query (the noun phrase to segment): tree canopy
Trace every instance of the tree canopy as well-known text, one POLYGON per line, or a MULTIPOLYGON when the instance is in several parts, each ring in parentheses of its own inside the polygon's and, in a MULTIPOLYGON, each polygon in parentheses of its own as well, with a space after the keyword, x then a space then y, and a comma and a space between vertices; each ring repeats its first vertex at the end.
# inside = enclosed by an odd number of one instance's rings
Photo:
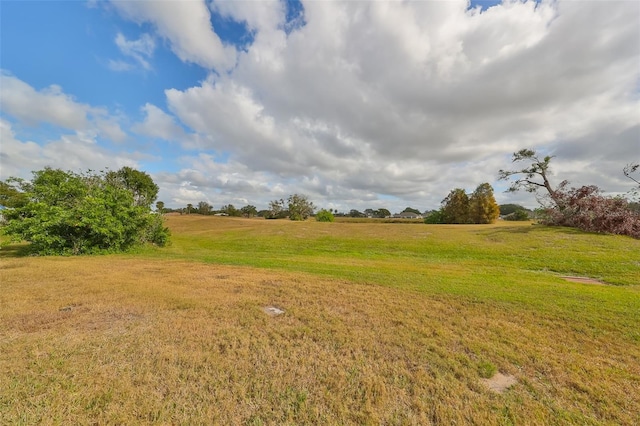
POLYGON ((493 189, 489 183, 483 183, 476 188, 469 200, 469 222, 477 224, 486 224, 493 223, 500 216, 500 210, 493 194, 493 189))
POLYGON ((510 180, 512 177, 516 177, 507 191, 514 192, 524 189, 528 192, 537 192, 541 189, 545 189, 556 205, 559 203, 560 199, 549 181, 550 165, 553 156, 546 156, 542 158, 534 150, 528 149, 523 149, 513 154, 512 163, 519 163, 526 162, 530 164, 516 170, 499 170, 499 180, 510 180))
POLYGON ((468 223, 469 217, 469 198, 464 189, 457 188, 452 190, 446 198, 442 202, 442 219, 444 223, 457 224, 461 224, 468 223))
POLYGON ((157 193, 157 187, 147 174, 130 169, 124 172, 78 173, 56 169, 46 168, 35 172, 31 181, 12 179, 5 182, 22 202, 3 213, 7 223, 3 231, 14 240, 24 240, 30 242, 32 251, 39 254, 77 254, 124 251, 142 243, 152 243, 163 246, 168 242, 169 232, 163 225, 162 215, 151 213, 150 208, 157 193))
POLYGON ((305 220, 314 213, 315 207, 312 202, 308 200, 307 196, 298 194, 293 194, 288 197, 288 204, 289 216, 291 220, 305 220))

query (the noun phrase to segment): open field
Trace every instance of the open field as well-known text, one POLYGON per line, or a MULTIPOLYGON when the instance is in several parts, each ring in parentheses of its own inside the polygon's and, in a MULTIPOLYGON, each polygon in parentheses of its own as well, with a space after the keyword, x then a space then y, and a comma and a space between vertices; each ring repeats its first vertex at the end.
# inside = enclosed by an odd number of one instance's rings
POLYGON ((149 248, 132 255, 71 258, 20 258, 14 248, 0 250, 0 424, 115 424, 148 423, 193 424, 532 424, 640 424, 640 240, 513 223, 462 226, 339 222, 331 223, 249 220, 192 215, 168 217, 174 244, 164 249, 149 248), (487 390, 480 381, 495 371, 514 376, 518 383, 502 394, 487 390), (603 285, 567 282, 561 275, 585 276, 601 280, 603 285), (270 316, 262 310, 269 305, 284 309, 284 315, 270 316))

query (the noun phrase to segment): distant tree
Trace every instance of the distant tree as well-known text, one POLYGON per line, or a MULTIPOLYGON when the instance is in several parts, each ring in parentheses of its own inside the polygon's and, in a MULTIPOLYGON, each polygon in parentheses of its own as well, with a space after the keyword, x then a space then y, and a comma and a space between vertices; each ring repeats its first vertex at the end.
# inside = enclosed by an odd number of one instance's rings
POLYGON ((409 212, 414 213, 418 215, 422 215, 422 213, 418 210, 414 208, 408 207, 406 207, 403 211, 402 213, 407 212, 409 212))
POLYGON ((287 201, 288 203, 289 216, 290 220, 298 221, 305 220, 314 213, 315 207, 312 202, 308 200, 307 196, 298 194, 294 194, 289 196, 287 201))
POLYGON ((442 210, 436 210, 425 213, 424 223, 428 224, 440 224, 444 223, 443 215, 442 210))
POLYGON ((390 217, 391 215, 390 211, 384 208, 382 208, 375 211, 375 217, 379 218, 383 218, 390 217))
POLYGON ((322 222, 334 222, 335 219, 333 213, 332 215, 331 211, 325 209, 321 209, 315 216, 317 221, 322 222))
POLYGON ((504 220, 511 221, 526 221, 531 220, 527 211, 523 209, 518 209, 504 216, 504 220))
POLYGON ((500 210, 497 204, 493 193, 493 189, 489 183, 483 183, 478 186, 469 199, 469 222, 477 224, 485 224, 494 223, 500 214, 500 210))
POLYGON ((269 206, 269 214, 266 218, 273 219, 277 219, 286 217, 288 213, 285 207, 285 201, 282 199, 270 201, 269 206))
POLYGON ((165 206, 164 202, 160 201, 157 201, 156 204, 156 211, 161 214, 163 214, 165 211, 165 206))
POLYGON ((361 212, 355 209, 351 209, 349 213, 349 216, 354 218, 358 218, 365 217, 365 215, 361 212))
POLYGON ((505 216, 515 212, 519 210, 523 210, 525 211, 529 210, 527 209, 523 206, 516 204, 503 204, 499 205, 500 215, 505 216))
POLYGON ((518 177, 512 183, 507 192, 514 192, 523 189, 529 192, 536 193, 541 189, 546 190, 547 194, 552 200, 556 207, 563 207, 559 204, 562 201, 549 181, 550 163, 552 156, 546 156, 542 158, 533 150, 527 149, 523 149, 513 154, 512 162, 526 162, 530 163, 529 165, 517 170, 499 170, 499 180, 510 180, 513 176, 518 177))
POLYGON ((243 206, 240 210, 243 216, 249 218, 253 217, 254 216, 258 213, 256 207, 252 205, 243 206))
POLYGON ((156 200, 159 189, 150 176, 146 172, 142 172, 129 167, 124 167, 116 171, 110 171, 105 174, 104 179, 112 185, 124 188, 130 191, 134 199, 135 205, 150 208, 154 201, 156 200))
MULTIPOLYGON (((37 254, 82 254, 126 251, 134 246, 148 242, 162 246, 168 242, 169 232, 163 225, 162 216, 151 212, 150 206, 143 198, 113 176, 113 172, 101 173, 88 172, 81 174, 48 168, 34 172, 31 182, 15 178, 13 189, 22 194, 20 198, 23 202, 2 212, 7 222, 3 231, 15 241, 24 240, 31 243, 30 248, 37 254)), ((149 176, 144 173, 129 173, 134 176, 149 176)), ((146 200, 154 198, 152 193, 144 196, 146 200)))
POLYGON ((458 188, 451 191, 447 197, 442 202, 442 208, 441 210, 443 223, 456 224, 461 224, 468 223, 469 219, 469 198, 464 189, 458 188))
POLYGON ((208 203, 204 201, 199 201, 197 210, 199 214, 203 215, 207 215, 211 213, 213 207, 208 203))
POLYGON ((270 210, 268 210, 264 209, 257 212, 256 216, 259 217, 265 218, 269 217, 271 213, 270 210))
POLYGON ((193 204, 189 203, 190 204, 187 204, 186 210, 186 214, 190 214, 193 209, 193 204))
POLYGON ((233 217, 238 217, 242 215, 242 212, 238 209, 232 204, 228 204, 223 206, 220 211, 221 212, 233 217))

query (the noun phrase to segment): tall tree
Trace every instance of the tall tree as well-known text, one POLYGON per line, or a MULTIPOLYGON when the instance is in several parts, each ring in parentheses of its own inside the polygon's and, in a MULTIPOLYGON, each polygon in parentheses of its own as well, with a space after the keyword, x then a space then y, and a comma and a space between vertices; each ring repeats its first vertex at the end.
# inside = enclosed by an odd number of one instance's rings
POLYGON ((375 216, 379 218, 383 218, 390 217, 391 215, 390 211, 388 209, 382 208, 377 210, 376 209, 375 216))
POLYGON ((481 224, 486 224, 493 223, 500 216, 500 209, 494 197, 493 189, 489 183, 483 183, 476 188, 469 200, 469 218, 472 223, 481 224))
POLYGON ((468 223, 469 219, 469 198, 464 189, 458 188, 452 190, 446 198, 442 202, 442 219, 443 223, 460 224, 468 223))
POLYGON ((163 201, 157 201, 156 204, 156 208, 157 212, 161 214, 164 213, 165 205, 163 201))
POLYGON ((269 214, 268 218, 272 219, 276 219, 285 217, 286 215, 285 203, 283 199, 275 200, 270 201, 269 206, 269 214))
POLYGON ((189 203, 188 203, 186 207, 186 213, 189 214, 190 214, 193 209, 193 204, 189 203))
POLYGON ((521 189, 531 192, 537 192, 544 188, 557 207, 561 207, 561 198, 551 184, 549 180, 550 166, 550 162, 553 156, 546 156, 542 158, 533 150, 527 149, 523 149, 513 154, 512 162, 517 163, 526 162, 528 165, 516 170, 499 170, 499 180, 509 180, 513 177, 516 177, 509 188, 507 192, 515 192, 521 189))
POLYGON ((254 216, 258 214, 257 209, 254 205, 248 205, 243 207, 240 210, 243 216, 249 218, 253 217, 254 216))
POLYGON ((407 207, 403 210, 403 214, 405 212, 409 212, 419 215, 423 214, 419 211, 420 210, 411 207, 407 207))
POLYGON ((305 220, 314 213, 315 207, 313 203, 308 200, 307 196, 298 194, 293 194, 288 197, 288 207, 290 220, 300 221, 301 220, 305 220))
POLYGON ((198 208, 197 209, 199 214, 204 215, 210 214, 211 210, 212 210, 212 206, 208 203, 204 201, 200 201, 198 204, 198 208))

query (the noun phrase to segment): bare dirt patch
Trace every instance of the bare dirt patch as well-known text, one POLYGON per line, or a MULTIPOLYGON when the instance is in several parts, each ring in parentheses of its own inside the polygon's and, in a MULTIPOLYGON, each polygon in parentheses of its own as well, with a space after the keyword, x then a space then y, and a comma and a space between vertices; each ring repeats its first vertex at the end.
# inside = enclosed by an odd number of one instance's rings
POLYGON ((607 284, 603 282, 592 278, 587 277, 573 276, 560 276, 567 281, 571 282, 589 284, 601 285, 605 285, 607 284))
POLYGON ((263 311, 267 314, 271 316, 277 316, 283 314, 284 314, 285 311, 276 307, 272 306, 267 306, 263 308, 263 311))
POLYGON ((517 383, 517 379, 515 377, 508 374, 504 374, 497 372, 493 377, 486 379, 481 379, 482 384, 486 386, 490 390, 500 394, 504 392, 517 383))

